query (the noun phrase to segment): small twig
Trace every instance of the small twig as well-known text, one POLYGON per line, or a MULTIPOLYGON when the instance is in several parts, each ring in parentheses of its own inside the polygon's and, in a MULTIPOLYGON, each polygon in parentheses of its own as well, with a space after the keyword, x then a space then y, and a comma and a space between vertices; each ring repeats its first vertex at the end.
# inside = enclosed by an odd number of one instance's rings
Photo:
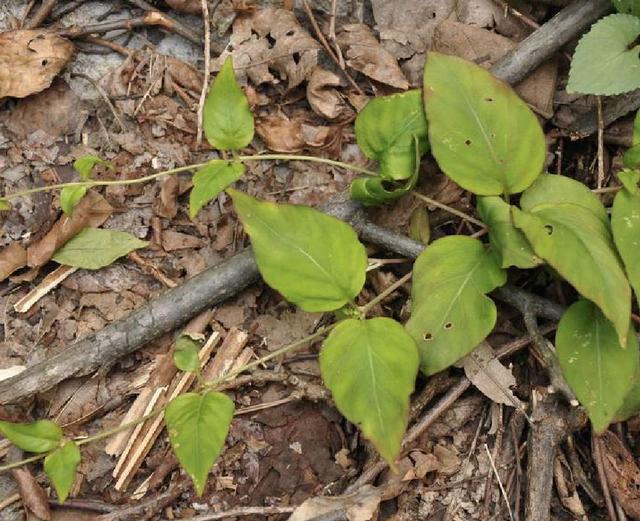
POLYGON ((461 211, 449 206, 439 202, 416 191, 412 191, 412 195, 425 202, 429 205, 436 207, 472 223, 482 228, 486 228, 485 223, 461 211))
POLYGON ((514 519, 510 504, 509 499, 503 485, 498 472, 493 458, 486 443, 484 443, 484 447, 486 452, 493 472, 495 476, 497 481, 503 498, 507 506, 508 511, 511 521, 514 519))
POLYGON ((21 28, 24 28, 28 17, 36 2, 36 0, 29 0, 29 1, 24 11, 18 26, 21 28))
POLYGON ((385 299, 399 288, 410 280, 412 276, 412 272, 410 272, 405 275, 392 284, 382 292, 364 306, 360 307, 360 311, 364 316, 374 307, 385 299))
POLYGON ((180 22, 169 16, 156 10, 154 6, 144 0, 125 0, 128 2, 146 11, 151 11, 155 13, 157 17, 161 17, 163 20, 163 27, 168 30, 174 32, 199 46, 202 44, 202 35, 198 34, 191 29, 180 22))
POLYGON ((282 514, 291 514, 295 509, 295 507, 290 507, 266 506, 264 507, 241 507, 223 512, 204 514, 189 518, 182 519, 182 521, 212 521, 222 519, 229 517, 244 516, 262 516, 282 514))
POLYGON ((597 471, 605 502, 605 503, 610 521, 617 521, 615 510, 607 479, 604 468, 601 444, 600 443, 600 438, 592 432, 591 435, 591 441, 593 458, 597 471))
POLYGON ((204 72, 203 83, 197 111, 197 125, 196 146, 196 150, 199 150, 202 142, 203 118, 204 106, 206 99, 210 75, 211 53, 211 47, 210 22, 208 4, 208 0, 201 0, 202 8, 202 13, 204 28, 204 72))
POLYGON ((604 169, 604 126, 602 104, 601 96, 596 96, 598 124, 598 141, 597 162, 598 166, 597 181, 597 189, 600 190, 604 183, 605 172, 604 169))
POLYGON ((58 0, 43 0, 41 5, 34 15, 32 20, 27 24, 26 29, 34 29, 40 27, 49 15, 53 10, 58 0))

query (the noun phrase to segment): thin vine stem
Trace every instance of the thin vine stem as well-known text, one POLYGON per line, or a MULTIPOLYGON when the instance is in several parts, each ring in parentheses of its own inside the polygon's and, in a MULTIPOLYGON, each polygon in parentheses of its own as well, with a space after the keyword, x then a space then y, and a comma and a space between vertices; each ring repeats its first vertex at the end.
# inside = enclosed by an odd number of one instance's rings
MULTIPOLYGON (((184 172, 201 168, 210 163, 204 162, 175 168, 134 179, 120 180, 109 180, 105 181, 93 180, 62 183, 33 188, 0 196, 0 198, 6 201, 20 197, 37 193, 51 191, 68 187, 88 187, 119 185, 130 185, 144 183, 161 177, 167 175, 173 175, 184 172)), ((318 157, 299 155, 277 154, 260 154, 256 155, 237 156, 233 158, 234 161, 245 162, 268 160, 281 160, 304 161, 325 164, 360 173, 372 176, 377 176, 377 173, 360 166, 329 159, 318 157)))
POLYGON ((412 272, 410 272, 405 275, 392 284, 373 299, 363 306, 360 307, 359 310, 362 314, 364 316, 376 305, 382 301, 391 294, 411 279, 412 275, 412 272))
POLYGON ((412 195, 425 202, 430 206, 434 206, 459 217, 472 223, 483 228, 486 227, 485 223, 465 213, 454 208, 439 202, 435 200, 424 195, 414 191, 412 195))

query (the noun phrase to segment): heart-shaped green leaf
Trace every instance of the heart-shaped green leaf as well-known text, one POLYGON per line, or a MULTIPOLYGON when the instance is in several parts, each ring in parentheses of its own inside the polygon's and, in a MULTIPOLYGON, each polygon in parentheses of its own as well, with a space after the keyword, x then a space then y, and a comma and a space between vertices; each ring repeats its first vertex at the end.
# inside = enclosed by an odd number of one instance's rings
POLYGON ((523 231, 535 253, 546 261, 584 296, 597 304, 607 317, 613 322, 620 337, 620 343, 625 345, 630 319, 631 290, 613 245, 609 230, 593 213, 581 206, 567 203, 555 203, 547 205, 540 205, 527 212, 512 207, 512 213, 515 226, 523 231))
POLYGON ((208 141, 215 148, 221 150, 238 150, 248 145, 252 140, 254 133, 254 119, 249 107, 248 99, 237 83, 234 72, 232 58, 229 56, 213 82, 205 101, 203 116, 203 128, 208 141))
POLYGON ((244 193, 229 189, 229 193, 233 199, 235 209, 252 243, 256 262, 264 280, 287 299, 304 310, 312 312, 331 311, 338 309, 356 297, 363 287, 367 265, 367 255, 354 230, 346 223, 308 207, 259 201, 244 193))
POLYGON ((76 443, 72 441, 66 441, 63 445, 47 456, 44 461, 44 471, 53 484, 57 494, 59 503, 62 504, 66 499, 70 491, 75 479, 76 470, 81 460, 81 453, 76 443))
POLYGON ((614 241, 622 259, 630 282, 636 294, 636 298, 640 300, 640 192, 637 184, 640 179, 640 172, 624 172, 619 174, 620 179, 624 179, 625 187, 616 195, 612 209, 611 223, 614 241), (626 186, 631 187, 630 191, 626 186))
POLYGON ((411 316, 405 327, 416 342, 420 351, 422 371, 429 375, 443 370, 472 351, 492 330, 496 321, 497 313, 495 303, 485 295, 506 282, 506 272, 502 270, 494 254, 478 240, 463 236, 450 236, 435 241, 424 250, 414 263, 411 316))
POLYGON ((640 0, 613 0, 614 8, 620 13, 624 13, 631 14, 635 16, 640 16, 640 0))
POLYGON ((524 234, 513 225, 511 214, 511 206, 499 197, 492 196, 478 198, 477 209, 481 218, 489 228, 489 236, 492 247, 502 260, 502 268, 514 266, 524 269, 532 268, 542 263, 542 259, 535 255, 524 234))
POLYGON ((640 19, 630 14, 613 14, 595 23, 587 34, 583 36, 577 47, 572 60, 567 91, 587 94, 604 95, 614 95, 624 93, 640 87, 640 46, 635 43, 640 34, 640 19))
POLYGON ((380 163, 380 177, 384 180, 403 180, 412 177, 417 168, 416 161, 416 150, 413 139, 417 139, 417 160, 428 151, 427 124, 419 89, 406 92, 377 98, 370 101, 358 115, 355 122, 355 133, 358 144, 367 157, 376 160, 380 163))
POLYGON ((414 341, 396 321, 386 318, 375 318, 368 320, 348 319, 338 324, 324 342, 320 357, 320 365, 323 381, 331 391, 339 411, 350 421, 360 427, 366 437, 371 440, 385 460, 393 467, 400 451, 402 438, 407 426, 410 395, 413 391, 419 364, 419 357, 414 341))
POLYGON ((197 172, 193 177, 193 187, 190 193, 189 208, 190 217, 193 219, 198 213, 204 205, 215 198, 224 190, 236 181, 244 174, 245 170, 244 164, 235 162, 229 162, 221 160, 213 160, 197 172))
POLYGON ((181 335, 176 342, 173 355, 174 365, 180 370, 188 372, 197 372, 200 368, 200 363, 198 355, 200 347, 199 343, 188 335, 181 335))
POLYGON ((545 144, 543 132, 536 117, 510 86, 492 76, 487 70, 457 57, 429 52, 424 73, 424 87, 425 107, 429 128, 429 136, 432 152, 442 170, 460 186, 478 195, 516 194, 527 188, 543 170, 545 155, 545 144))
POLYGON ((556 335, 556 349, 559 362, 565 379, 583 406, 587 411, 596 432, 604 431, 622 406, 626 397, 634 385, 633 379, 638 370, 640 359, 638 344, 633 329, 629 329, 626 336, 628 340, 624 347, 619 343, 618 336, 614 327, 592 302, 581 300, 573 304, 565 313, 560 321, 556 335))
POLYGON ((61 264, 95 270, 109 265, 119 258, 134 250, 146 247, 149 243, 138 239, 129 233, 117 231, 93 228, 85 228, 56 251, 52 259, 61 264))
POLYGON ((191 393, 182 394, 170 402, 165 411, 164 417, 173 451, 181 465, 192 479, 198 495, 203 494, 208 474, 222 449, 233 417, 235 408, 233 401, 224 394, 217 392, 208 392, 203 394, 191 393))
POLYGON ((30 452, 39 453, 51 451, 59 445, 63 434, 61 428, 53 422, 48 420, 39 420, 31 423, 13 423, 4 421, 0 421, 0 432, 12 443, 21 449, 30 452))

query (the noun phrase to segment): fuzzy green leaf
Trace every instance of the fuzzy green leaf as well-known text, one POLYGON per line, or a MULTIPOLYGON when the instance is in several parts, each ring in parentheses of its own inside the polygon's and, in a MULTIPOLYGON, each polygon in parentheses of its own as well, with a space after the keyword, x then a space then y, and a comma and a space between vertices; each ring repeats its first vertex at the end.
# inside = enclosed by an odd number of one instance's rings
POLYGON ((235 408, 233 401, 224 394, 217 392, 208 392, 204 394, 186 393, 181 395, 170 402, 165 411, 165 421, 173 450, 179 462, 193 481, 198 495, 202 495, 206 484, 208 474, 222 449, 233 417, 235 408))
POLYGON ((0 433, 6 437, 9 441, 21 449, 30 452, 39 453, 51 451, 59 445, 63 434, 61 428, 53 422, 48 420, 40 420, 30 423, 12 423, 4 421, 0 421, 0 433))
POLYGON ((358 144, 366 156, 379 162, 380 166, 380 177, 384 180, 402 180, 411 178, 417 169, 414 139, 418 139, 417 154, 418 159, 428 151, 427 124, 419 89, 406 92, 377 98, 370 101, 358 115, 355 122, 355 133, 358 144))
POLYGON ((245 166, 241 163, 229 162, 221 160, 213 160, 197 172, 193 177, 193 187, 190 193, 189 206, 189 212, 192 219, 196 216, 203 206, 215 198, 224 190, 240 178, 245 173, 245 166))
POLYGON ((59 503, 62 504, 67 498, 75 479, 76 470, 81 460, 81 454, 79 448, 75 442, 71 441, 66 441, 63 445, 47 456, 44 461, 44 471, 53 484, 57 494, 59 503))
POLYGON ((180 370, 188 372, 194 372, 198 371, 200 367, 200 363, 198 355, 200 347, 199 343, 187 335, 181 335, 176 342, 176 343, 173 355, 174 365, 180 370))
POLYGON ((402 438, 407 426, 410 396, 413 391, 419 364, 418 352, 414 341, 396 321, 388 318, 375 318, 368 320, 348 319, 338 324, 325 341, 320 356, 320 365, 323 381, 331 391, 339 411, 350 421, 360 427, 366 437, 370 439, 386 461, 393 467, 400 451, 402 438))
POLYGON ((635 16, 640 17, 640 0, 613 0, 614 8, 620 13, 631 14, 635 16))
POLYGON ((638 344, 633 330, 629 329, 626 336, 628 340, 624 348, 619 342, 617 333, 613 326, 592 302, 581 300, 573 304, 564 314, 558 326, 556 337, 556 351, 564 377, 580 402, 587 411, 595 431, 600 432, 604 431, 622 406, 633 386, 640 359, 638 344))
POLYGON ((625 186, 615 197, 612 209, 611 220, 612 231, 615 244, 622 259, 630 282, 638 299, 640 299, 640 192, 637 185, 640 174, 636 172, 620 173, 620 178, 625 180, 625 186))
POLYGON ((587 94, 602 95, 614 95, 624 93, 640 87, 640 46, 635 43, 640 34, 640 19, 632 15, 626 14, 614 14, 602 19, 593 25, 590 31, 582 37, 577 47, 572 60, 567 91, 587 94))
POLYGON ((489 237, 492 246, 502 260, 501 268, 506 268, 514 266, 524 269, 532 268, 542 263, 542 259, 535 255, 524 234, 513 225, 511 214, 511 206, 499 197, 490 196, 488 197, 479 197, 477 205, 478 213, 489 229, 489 237))
POLYGON ((254 133, 254 119, 249 107, 248 99, 237 83, 234 72, 232 58, 229 56, 213 82, 205 101, 203 117, 203 128, 208 141, 215 148, 221 150, 236 150, 246 147, 252 140, 254 133))
POLYGON ((421 356, 421 369, 428 375, 441 371, 468 354, 489 334, 495 325, 497 314, 495 303, 485 295, 506 282, 506 272, 501 269, 494 255, 478 240, 463 236, 449 236, 436 241, 427 247, 414 263, 411 316, 406 325, 407 330, 417 343, 421 356))
POLYGON ((146 247, 149 243, 138 239, 129 233, 117 231, 93 228, 85 228, 61 247, 53 256, 53 260, 61 264, 95 270, 109 265, 119 258, 137 249, 146 247))
POLYGON ((543 132, 537 118, 510 86, 492 76, 487 70, 457 57, 429 52, 424 73, 424 91, 426 115, 429 125, 429 139, 433 154, 442 170, 460 186, 478 195, 516 194, 527 188, 543 170, 545 155, 545 144, 543 132))
POLYGON ((631 290, 613 245, 609 230, 593 213, 581 206, 567 203, 555 203, 535 207, 526 212, 512 207, 512 213, 515 226, 523 231, 535 253, 546 261, 584 296, 597 304, 607 317, 613 322, 620 337, 620 343, 625 344, 629 327, 631 296, 631 290))
POLYGON ((233 199, 235 209, 252 243, 256 262, 264 280, 287 299, 306 311, 315 312, 336 310, 355 298, 363 288, 367 263, 367 255, 354 230, 346 223, 308 207, 259 201, 244 193, 229 189, 229 193, 233 199))

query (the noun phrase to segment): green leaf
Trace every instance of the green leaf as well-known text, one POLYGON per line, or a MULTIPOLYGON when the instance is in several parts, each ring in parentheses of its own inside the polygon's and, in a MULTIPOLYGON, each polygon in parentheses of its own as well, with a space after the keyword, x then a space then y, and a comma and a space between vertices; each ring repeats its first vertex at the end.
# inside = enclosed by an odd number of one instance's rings
POLYGON ((403 93, 373 98, 358 115, 355 122, 355 133, 358 144, 366 156, 380 162, 380 177, 384 180, 402 180, 411 178, 417 169, 414 139, 418 141, 417 154, 418 159, 428 151, 427 126, 420 91, 413 90, 403 93))
POLYGON ((487 70, 457 57, 429 52, 424 73, 424 90, 426 115, 429 123, 429 139, 433 154, 442 170, 460 186, 478 195, 516 194, 527 188, 543 170, 546 151, 543 132, 537 118, 510 86, 492 76, 487 70))
POLYGON ((200 347, 198 342, 187 335, 181 335, 176 342, 176 343, 173 355, 174 365, 180 370, 188 372, 197 372, 200 368, 200 363, 198 355, 200 347))
POLYGON ((613 326, 592 302, 581 300, 573 304, 565 313, 560 321, 556 335, 556 349, 559 362, 565 379, 587 412, 596 432, 604 431, 622 406, 626 397, 633 386, 640 359, 638 344, 632 329, 627 332, 628 343, 623 348, 618 340, 618 336, 613 326))
POLYGON ((73 167, 80 176, 83 181, 90 180, 93 169, 97 164, 103 164, 112 169, 113 169, 113 165, 109 162, 103 160, 96 156, 89 155, 78 158, 73 162, 73 167))
POLYGON ((58 498, 59 503, 62 504, 67 498, 75 479, 76 470, 81 460, 81 454, 79 448, 75 442, 71 441, 66 441, 63 445, 47 456, 44 461, 44 471, 54 485, 58 498))
POLYGON ((249 107, 248 99, 237 83, 233 68, 232 58, 229 56, 213 82, 205 101, 203 117, 203 128, 208 141, 215 148, 221 150, 236 150, 246 147, 251 141, 254 134, 254 119, 249 107))
POLYGON ((149 243, 138 239, 129 233, 117 231, 93 228, 85 228, 56 251, 52 259, 60 264, 94 270, 109 265, 117 259, 137 249, 146 247, 149 243))
POLYGON ((637 194, 639 192, 639 188, 638 184, 640 181, 640 171, 630 170, 623 170, 617 174, 617 175, 623 186, 626 191, 633 195, 637 194))
POLYGON ((215 160, 210 162, 196 173, 193 177, 193 187, 190 194, 190 198, 189 202, 190 206, 189 212, 192 219, 196 216, 203 206, 215 198, 224 190, 241 177, 245 173, 245 168, 244 164, 235 162, 229 162, 221 160, 215 160))
POLYGON ((620 13, 624 13, 631 14, 635 16, 640 17, 640 0, 613 0, 614 8, 620 13))
POLYGON ((640 87, 640 46, 635 43, 640 33, 640 18, 627 14, 613 14, 602 19, 593 25, 590 31, 580 40, 572 59, 567 91, 571 93, 576 92, 585 94, 606 95, 614 95, 624 93, 640 87))
POLYGON ((640 299, 640 191, 638 191, 637 181, 640 174, 632 175, 632 179, 626 176, 621 177, 628 181, 625 186, 616 196, 612 207, 611 222, 614 242, 623 261, 629 281, 634 290, 637 299, 640 299), (628 184, 636 193, 631 193, 626 187, 628 184), (631 182, 634 177, 635 183, 631 182))
POLYGON ((60 205, 64 213, 71 216, 73 210, 78 203, 83 198, 87 191, 87 186, 69 186, 62 189, 60 193, 60 205))
POLYGON ((419 357, 414 341, 395 320, 387 318, 375 318, 368 320, 348 319, 338 324, 324 342, 320 357, 320 368, 324 383, 331 390, 338 409, 348 420, 360 427, 366 437, 371 440, 384 459, 393 467, 400 451, 402 438, 407 426, 410 396, 413 391, 419 364, 419 357))
POLYGON ((640 111, 638 111, 635 116, 633 128, 632 146, 627 150, 623 156, 623 163, 626 168, 637 168, 640 164, 640 111))
POLYGON ((427 247, 414 263, 411 316, 406 325, 407 330, 417 343, 421 356, 421 370, 429 375, 441 371, 468 354, 489 334, 495 325, 497 315, 495 303, 485 295, 506 282, 506 274, 500 267, 493 253, 478 240, 463 236, 449 236, 436 241, 427 247))
POLYGON ((422 243, 426 245, 430 242, 431 234, 430 223, 428 211, 425 207, 420 206, 414 210, 410 218, 409 225, 409 237, 414 240, 422 243))
POLYGON ((617 411, 612 421, 617 422, 625 421, 636 414, 640 411, 640 368, 636 373, 633 379, 633 386, 626 396, 622 405, 617 411))
POLYGON ((563 203, 557 203, 546 205, 539 205, 528 212, 524 212, 514 207, 512 213, 515 226, 523 231, 536 254, 547 262, 585 297, 595 302, 609 319, 614 323, 622 344, 626 344, 626 336, 628 332, 630 316, 631 291, 624 272, 616 253, 607 226, 590 211, 579 205, 563 203))
POLYGON ((164 417, 173 451, 181 465, 193 480, 198 495, 201 496, 204 491, 208 474, 222 449, 234 414, 234 402, 224 394, 217 392, 209 392, 204 394, 190 393, 183 394, 171 401, 165 411, 164 417))
POLYGON ((315 312, 336 310, 355 298, 363 288, 367 263, 367 255, 354 230, 346 223, 308 207, 259 201, 244 193, 229 189, 237 213, 251 241, 257 265, 265 281, 290 301, 306 311, 315 312))
POLYGON ((53 422, 48 420, 40 420, 30 423, 13 423, 0 421, 0 432, 12 443, 21 449, 30 452, 39 453, 51 451, 58 446, 63 434, 61 428, 53 422))
POLYGON ((3 198, 0 198, 0 211, 7 211, 11 210, 11 203, 7 200, 3 198))
POLYGON ((520 202, 521 209, 525 211, 537 211, 547 206, 557 204, 568 204, 580 207, 588 211, 597 218, 608 228, 609 222, 605 208, 599 198, 585 185, 573 179, 558 175, 542 174, 532 186, 523 193, 520 202))
POLYGON ((501 268, 506 268, 514 266, 524 269, 532 268, 542 263, 541 259, 536 256, 523 233, 514 226, 511 217, 511 206, 498 197, 492 196, 488 197, 479 197, 477 205, 478 213, 489 229, 489 237, 492 246, 502 260, 501 268))

